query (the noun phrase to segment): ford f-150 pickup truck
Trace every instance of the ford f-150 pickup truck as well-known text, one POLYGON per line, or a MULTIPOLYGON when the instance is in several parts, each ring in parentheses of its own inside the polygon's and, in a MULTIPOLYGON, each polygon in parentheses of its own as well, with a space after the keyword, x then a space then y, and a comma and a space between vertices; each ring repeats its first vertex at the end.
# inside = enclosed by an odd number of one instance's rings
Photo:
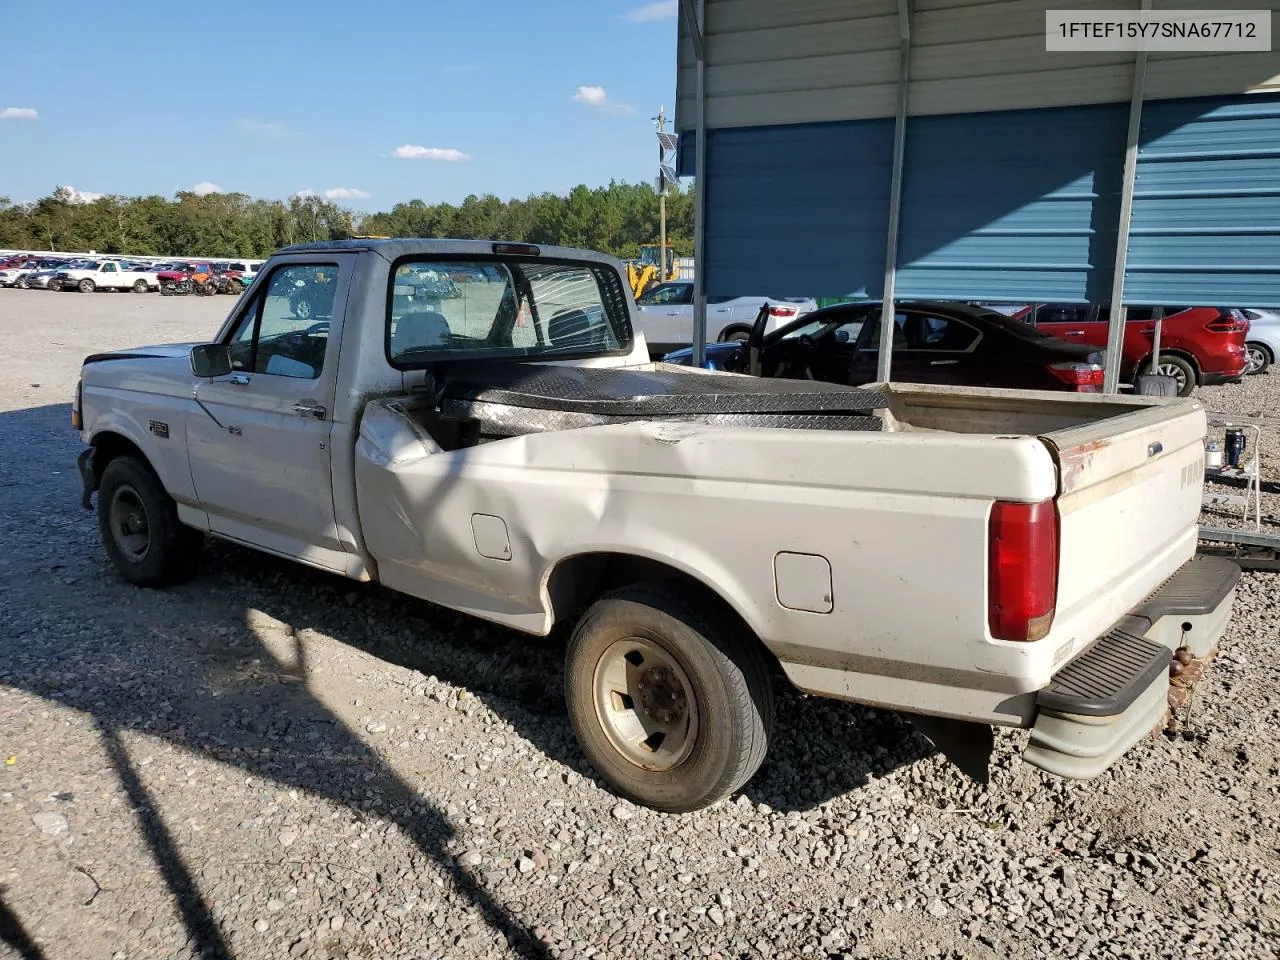
POLYGON ((123 264, 113 260, 88 260, 66 265, 59 269, 48 285, 65 290, 77 290, 84 293, 90 293, 96 290, 130 290, 136 293, 143 293, 159 288, 159 280, 154 272, 138 272, 127 270, 123 264))
POLYGON ((696 809, 739 789, 759 767, 769 742, 775 670, 803 691, 953 721, 990 739, 990 724, 1031 728, 1025 760, 1056 775, 1091 778, 1164 721, 1172 659, 1209 658, 1228 620, 1239 570, 1228 562, 1195 557, 1206 420, 1198 401, 893 384, 862 387, 756 378, 649 362, 620 263, 594 253, 497 241, 350 240, 290 247, 271 258, 210 343, 138 348, 86 358, 71 415, 87 446, 80 460, 86 509, 95 493, 105 551, 128 582, 161 587, 190 573, 207 534, 387 587, 539 636, 572 625, 565 672, 568 712, 586 755, 614 789, 639 802, 672 812, 696 809), (298 288, 311 290, 305 317, 297 316, 298 288))

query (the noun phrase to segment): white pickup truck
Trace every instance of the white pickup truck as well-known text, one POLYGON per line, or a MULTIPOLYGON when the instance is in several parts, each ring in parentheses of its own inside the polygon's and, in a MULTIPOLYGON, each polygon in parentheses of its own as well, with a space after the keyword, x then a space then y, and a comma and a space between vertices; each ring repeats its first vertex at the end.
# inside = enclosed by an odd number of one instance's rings
POLYGON ((565 676, 568 710, 585 754, 614 789, 641 803, 676 812, 702 807, 741 787, 760 765, 769 742, 775 669, 803 691, 964 723, 942 728, 990 735, 990 724, 1031 728, 1026 760, 1061 776, 1090 778, 1164 721, 1172 658, 1209 658, 1229 616, 1239 569, 1195 554, 1206 416, 1197 401, 901 385, 862 388, 715 373, 650 363, 619 262, 587 251, 481 241, 364 240, 293 246, 272 257, 210 344, 147 347, 86 358, 72 411, 87 447, 79 460, 87 509, 96 490, 104 548, 126 580, 157 587, 189 574, 206 533, 540 635, 573 624, 565 676), (310 291, 306 320, 290 308, 300 284, 310 291))
POLYGON ((159 279, 154 271, 135 271, 126 269, 125 264, 112 260, 86 260, 69 264, 59 270, 49 282, 49 287, 64 290, 77 290, 83 293, 90 293, 96 290, 130 290, 138 294, 159 289, 159 279))

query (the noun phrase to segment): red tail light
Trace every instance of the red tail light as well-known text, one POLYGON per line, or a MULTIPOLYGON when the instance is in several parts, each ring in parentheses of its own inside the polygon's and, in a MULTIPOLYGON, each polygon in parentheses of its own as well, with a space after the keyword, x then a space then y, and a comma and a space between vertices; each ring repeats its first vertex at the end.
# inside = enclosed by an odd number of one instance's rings
POLYGON ((787 319, 795 317, 798 313, 798 308, 790 307, 785 307, 775 306, 771 304, 768 308, 770 316, 782 319, 787 319))
POLYGON ((1072 386, 1079 392, 1099 392, 1104 384, 1104 370, 1101 365, 1085 363, 1060 363, 1047 366, 1048 371, 1056 378, 1062 382, 1072 386))
POLYGON ((1048 634, 1055 613, 1059 551, 1059 519, 1055 503, 1051 500, 1032 504, 998 501, 993 505, 989 520, 988 616, 990 632, 994 638, 1009 641, 1036 641, 1048 634))
POLYGON ((1206 324, 1206 329, 1213 332, 1230 334, 1248 332, 1250 325, 1249 320, 1236 310, 1221 311, 1218 318, 1206 324))

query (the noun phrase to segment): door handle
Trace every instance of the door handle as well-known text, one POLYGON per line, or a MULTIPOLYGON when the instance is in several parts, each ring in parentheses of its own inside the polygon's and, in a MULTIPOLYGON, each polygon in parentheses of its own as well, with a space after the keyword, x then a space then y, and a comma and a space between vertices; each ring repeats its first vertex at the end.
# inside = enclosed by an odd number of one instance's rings
POLYGON ((228 382, 235 385, 244 386, 249 385, 251 381, 251 377, 246 374, 234 374, 229 377, 228 382))
POLYGON ((730 308, 717 308, 715 312, 721 313, 725 313, 730 312, 730 308))
POLYGON ((308 416, 318 419, 324 419, 327 413, 326 409, 323 405, 306 402, 298 402, 293 405, 292 409, 301 416, 308 416))
POLYGON ((1064 335, 1071 336, 1081 336, 1085 334, 1086 330, 1070 330, 1064 332, 1064 335))
POLYGON ((951 365, 958 364, 960 361, 953 359, 942 359, 938 360, 934 360, 930 362, 930 366, 951 365))
POLYGON ((670 316, 679 316, 681 315, 679 311, 670 311, 665 315, 670 316))

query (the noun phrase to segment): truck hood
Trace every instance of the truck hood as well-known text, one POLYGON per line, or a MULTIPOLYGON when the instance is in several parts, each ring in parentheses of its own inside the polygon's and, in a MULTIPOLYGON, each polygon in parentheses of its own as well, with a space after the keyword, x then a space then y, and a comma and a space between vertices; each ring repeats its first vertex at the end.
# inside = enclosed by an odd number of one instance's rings
POLYGON ((86 357, 82 363, 88 364, 111 360, 134 360, 154 358, 164 358, 168 359, 179 358, 186 359, 196 342, 191 343, 165 344, 139 347, 122 350, 92 354, 86 357))

